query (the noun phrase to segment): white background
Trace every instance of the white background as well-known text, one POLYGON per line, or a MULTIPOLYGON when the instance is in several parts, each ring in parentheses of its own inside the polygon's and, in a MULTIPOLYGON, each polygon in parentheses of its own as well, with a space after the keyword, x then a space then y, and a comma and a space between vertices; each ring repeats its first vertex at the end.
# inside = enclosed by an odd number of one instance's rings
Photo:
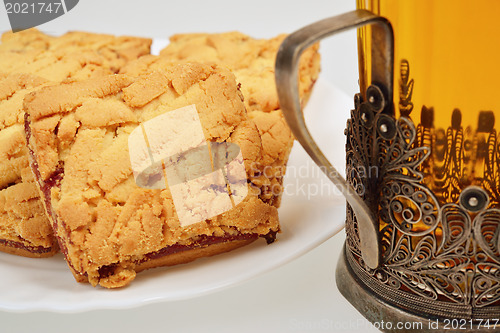
MULTIPOLYGON (((0 312, 0 330, 4 332, 178 332, 364 332, 375 331, 351 305, 342 298, 335 285, 334 270, 344 237, 342 232, 302 257, 286 265, 243 284, 214 294, 186 301, 152 304, 129 310, 100 310, 77 314, 62 314, 39 312, 25 314, 0 312)), ((157 38, 166 38, 173 33, 188 32, 220 32, 238 30, 257 38, 268 38, 284 32, 289 33, 317 20, 355 9, 355 0, 293 1, 251 0, 246 2, 228 1, 172 1, 162 0, 128 1, 80 0, 79 4, 67 14, 39 27, 43 32, 59 34, 72 30, 134 35, 157 38)), ((347 32, 329 39, 321 45, 322 63, 322 76, 351 97, 357 90, 356 32, 347 32)), ((6 12, 3 6, 0 10, 0 31, 10 30, 6 12)))

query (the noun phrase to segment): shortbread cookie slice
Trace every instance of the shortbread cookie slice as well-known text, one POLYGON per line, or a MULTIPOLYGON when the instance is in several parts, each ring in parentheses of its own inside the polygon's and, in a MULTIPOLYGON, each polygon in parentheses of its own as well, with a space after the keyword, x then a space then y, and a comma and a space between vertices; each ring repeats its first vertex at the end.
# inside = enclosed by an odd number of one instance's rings
MULTIPOLYGON (((52 82, 80 80, 112 74, 110 70, 103 67, 103 58, 92 51, 70 54, 59 55, 49 51, 43 51, 29 61, 20 62, 16 61, 17 57, 13 54, 3 58, 0 67, 0 72, 15 72, 11 74, 0 74, 0 251, 32 257, 44 257, 52 255, 58 250, 57 242, 54 236, 49 222, 44 212, 43 206, 28 165, 28 153, 24 136, 24 121, 23 100, 26 95, 39 88, 52 82)), ((7 53, 0 53, 0 58, 7 53)))
POLYGON ((53 82, 60 82, 66 80, 82 80, 91 77, 108 75, 113 73, 106 64, 106 59, 94 51, 82 51, 73 53, 54 51, 36 51, 20 54, 12 52, 0 52, 0 73, 8 74, 13 73, 21 74, 24 73, 32 74, 53 82))
MULTIPOLYGON (((137 272, 152 267, 177 264, 231 250, 249 243, 260 237, 272 241, 279 230, 277 209, 261 200, 257 189, 249 184, 248 178, 253 177, 252 162, 261 159, 262 147, 259 133, 253 121, 248 117, 233 74, 214 65, 192 64, 178 64, 138 77, 119 75, 43 88, 25 98, 27 140, 31 156, 31 164, 63 253, 76 279, 109 288, 122 287, 134 279, 137 272), (237 187, 231 186, 226 193, 232 200, 228 211, 185 225, 185 209, 175 201, 179 194, 194 215, 203 218, 209 202, 218 208, 219 201, 209 195, 226 188, 201 182, 205 195, 189 195, 194 192, 178 190, 188 183, 176 180, 167 174, 169 186, 155 187, 156 183, 163 184, 163 172, 147 174, 142 182, 136 181, 131 156, 135 156, 129 145, 137 135, 146 135, 149 149, 144 158, 156 156, 159 152, 150 136, 152 132, 182 137, 189 141, 202 134, 203 142, 209 143, 213 153, 213 143, 237 145, 241 151, 244 179, 237 187), (192 115, 193 107, 199 120, 199 132, 193 122, 182 122, 176 127, 163 127, 163 117, 192 115), (144 184, 154 184, 149 188, 144 188, 144 184), (158 132, 149 129, 156 126, 158 132)), ((173 161, 188 161, 188 151, 182 151, 169 160, 151 162, 151 169, 164 167, 173 161)), ((178 168, 181 173, 200 172, 201 164, 193 163, 185 168, 178 168)), ((224 180, 234 182, 234 169, 228 167, 224 180)), ((219 165, 212 159, 213 168, 219 165)))
POLYGON ((24 122, 23 99, 25 95, 48 82, 40 77, 27 74, 0 75, 0 251, 31 257, 45 257, 53 255, 58 249, 57 243, 53 235, 49 221, 46 217, 42 203, 28 163, 28 152, 26 145, 23 126, 24 122))
MULTIPOLYGON (((151 56, 145 56, 131 62, 120 71, 130 75, 140 75, 156 69, 160 69, 172 62, 194 61, 207 62, 214 62, 226 66, 232 70, 241 86, 246 108, 249 112, 249 116, 254 120, 262 137, 263 153, 262 160, 254 162, 254 169, 259 170, 258 175, 252 179, 252 184, 259 188, 261 199, 279 208, 283 191, 283 181, 289 156, 294 140, 293 136, 280 110, 275 84, 274 73, 275 60, 280 44, 287 35, 282 35, 269 39, 255 39, 238 32, 214 34, 201 33, 193 34, 181 34, 171 37, 169 45, 161 51, 161 57, 151 56)), ((300 60, 299 75, 299 91, 303 107, 305 105, 319 74, 320 66, 320 58, 317 44, 305 51, 300 60)))
MULTIPOLYGON (((276 55, 280 45, 287 35, 283 34, 270 39, 255 39, 238 32, 212 33, 181 34, 175 35, 170 38, 170 44, 160 52, 161 56, 167 58, 171 61, 185 61, 214 62, 226 65, 235 75, 237 79, 242 85, 241 89, 245 97, 245 104, 248 111, 270 111, 279 109, 279 105, 274 76, 274 70, 276 55)), ((299 92, 302 99, 306 101, 320 72, 320 57, 318 51, 319 45, 315 44, 303 53, 299 65, 299 92)))
POLYGON ((9 51, 20 53, 32 50, 47 50, 49 47, 51 36, 45 34, 34 28, 24 30, 15 33, 10 31, 3 33, 0 39, 0 52, 9 51))
POLYGON ((283 184, 289 157, 294 141, 294 137, 285 120, 281 110, 276 110, 268 112, 258 111, 253 111, 249 113, 249 117, 253 120, 257 127, 262 140, 263 153, 261 159, 253 164, 253 169, 257 170, 251 180, 252 184, 258 188, 260 192, 259 197, 265 202, 278 208, 280 207, 282 195, 284 191, 283 184))
POLYGON ((152 42, 151 38, 144 38, 128 36, 117 36, 106 34, 100 34, 76 31, 74 32, 69 32, 59 37, 54 38, 50 44, 50 50, 73 52, 83 49, 96 51, 100 55, 104 57, 106 67, 116 73, 128 62, 142 56, 150 54, 150 50, 152 42))
POLYGON ((7 32, 2 35, 0 47, 0 52, 11 52, 20 54, 25 58, 27 54, 36 53, 42 51, 51 51, 59 54, 64 53, 78 53, 84 51, 93 51, 103 57, 103 66, 115 73, 129 61, 144 55, 150 54, 150 49, 152 40, 148 38, 144 38, 127 36, 116 36, 110 35, 75 31, 56 37, 45 34, 34 28, 15 33, 11 32, 7 32))
MULTIPOLYGON (((287 125, 281 110, 263 111, 254 111, 249 112, 249 117, 253 120, 257 127, 262 138, 262 144, 263 150, 260 158, 252 162, 252 170, 256 170, 250 179, 253 186, 257 188, 259 192, 259 198, 263 201, 272 205, 278 208, 280 204, 283 191, 283 179, 285 174, 287 161, 293 144, 294 139, 290 129, 287 125)), ((122 69, 121 73, 134 76, 143 75, 160 70, 165 70, 177 61, 173 62, 167 57, 148 55, 131 62, 122 69)), ((248 97, 244 94, 244 100, 248 97)))
POLYGON ((61 37, 51 37, 33 29, 16 33, 5 33, 0 44, 0 217, 0 251, 32 257, 47 257, 57 252, 58 247, 49 222, 46 216, 28 164, 28 157, 23 129, 24 123, 23 100, 24 96, 40 86, 55 82, 81 80, 93 77, 109 75, 115 72, 127 61, 149 53, 150 39, 145 39, 81 33, 69 33, 61 37))

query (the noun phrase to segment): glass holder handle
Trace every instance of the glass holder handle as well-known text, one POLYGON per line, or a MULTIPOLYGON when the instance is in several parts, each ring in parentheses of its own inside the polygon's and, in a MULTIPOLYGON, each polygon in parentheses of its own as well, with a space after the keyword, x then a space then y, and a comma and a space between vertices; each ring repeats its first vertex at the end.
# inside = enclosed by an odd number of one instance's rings
POLYGON ((372 85, 376 85, 381 91, 385 100, 383 112, 392 113, 394 42, 392 26, 388 20, 369 11, 360 9, 319 21, 305 27, 289 35, 280 46, 276 59, 275 76, 280 105, 286 120, 295 137, 318 166, 324 171, 326 175, 337 187, 341 191, 352 208, 358 222, 360 242, 360 248, 363 260, 368 267, 375 270, 381 263, 381 246, 378 219, 353 188, 337 171, 331 164, 316 144, 307 128, 302 111, 298 91, 298 67, 300 56, 308 47, 324 38, 343 31, 371 24, 372 42, 377 47, 372 47, 371 54, 372 67, 371 76, 372 85))

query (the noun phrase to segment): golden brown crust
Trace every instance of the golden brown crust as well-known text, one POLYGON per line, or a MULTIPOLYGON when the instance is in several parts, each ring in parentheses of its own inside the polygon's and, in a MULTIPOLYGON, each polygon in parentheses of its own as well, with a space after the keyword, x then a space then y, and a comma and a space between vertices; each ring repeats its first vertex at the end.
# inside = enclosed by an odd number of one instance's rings
MULTIPOLYGON (((270 39, 255 39, 238 32, 216 34, 202 33, 173 35, 170 39, 170 44, 160 52, 161 56, 167 58, 164 60, 177 62, 183 61, 213 62, 226 65, 235 75, 237 80, 242 84, 241 89, 245 99, 245 105, 248 111, 262 111, 266 112, 279 109, 279 103, 276 90, 274 75, 275 58, 280 45, 287 35, 283 34, 270 39)), ((302 99, 310 93, 319 73, 320 65, 320 59, 318 51, 319 45, 315 44, 303 53, 299 65, 299 93, 302 99)), ((132 74, 135 63, 131 63, 122 71, 132 74)))
POLYGON ((0 238, 9 241, 4 247, 8 247, 12 244, 21 243, 27 250, 42 247, 57 249, 56 242, 48 220, 45 215, 28 163, 28 152, 25 141, 23 128, 24 120, 23 101, 26 95, 43 86, 50 86, 52 81, 70 81, 111 74, 111 71, 102 67, 102 58, 93 52, 81 52, 77 54, 57 54, 50 51, 34 52, 32 58, 20 62, 15 53, 0 52, 0 58, 4 72, 0 77, 0 199, 0 238), (26 194, 30 194, 31 198, 25 198, 26 194), (21 187, 23 191, 15 190, 21 187))
MULTIPOLYGON (((25 111, 29 113, 33 121, 55 115, 62 114, 69 112, 90 98, 101 98, 109 95, 113 95, 130 85, 131 81, 129 77, 121 75, 109 75, 101 78, 79 82, 66 82, 49 86, 43 89, 38 95, 34 94, 29 95, 24 99, 25 111), (43 95, 53 97, 52 101, 47 98, 35 98, 35 96, 43 95)), ((104 117, 109 115, 100 115, 104 117)))
POLYGON ((147 38, 124 36, 117 36, 84 32, 70 32, 58 37, 47 35, 34 28, 17 33, 7 32, 2 35, 0 47, 0 58, 2 57, 1 53, 9 53, 15 56, 29 58, 44 51, 52 52, 59 55, 64 54, 70 54, 77 58, 82 51, 91 51, 96 55, 101 58, 102 66, 115 73, 129 61, 150 53, 151 39, 147 38))
MULTIPOLYGON (((0 48, 0 240, 4 240, 0 249, 5 252, 36 257, 53 255, 58 247, 34 182, 28 163, 28 152, 25 146, 23 126, 24 122, 23 99, 29 93, 40 87, 49 85, 54 82, 82 80, 94 77, 108 75, 119 70, 128 61, 149 53, 151 40, 147 39, 75 32, 66 34, 60 37, 53 37, 42 33, 34 28, 16 33, 9 32, 2 35, 0 48), (45 252, 37 253, 38 249, 45 252)), ((71 133, 73 122, 66 120, 61 123, 61 132, 67 136, 71 133)))
POLYGON ((28 74, 12 74, 0 76, 0 237, 1 243, 0 250, 4 252, 34 257, 46 257, 54 254, 58 248, 39 196, 28 162, 28 153, 24 136, 22 102, 25 95, 47 83, 47 81, 36 76, 28 74))
MULTIPOLYGON (((130 75, 139 75, 163 68, 172 63, 188 61, 212 62, 226 66, 235 74, 237 82, 241 83, 241 91, 243 95, 246 108, 249 112, 249 116, 256 124, 262 139, 262 156, 260 160, 254 160, 253 169, 261 173, 252 179, 252 183, 261 191, 260 198, 266 202, 279 207, 283 190, 282 185, 288 159, 294 140, 293 136, 281 112, 275 85, 274 72, 275 60, 279 45, 287 35, 282 35, 269 39, 254 39, 237 31, 217 34, 200 33, 175 35, 170 38, 170 44, 160 52, 161 57, 151 56, 146 56, 131 62, 124 67, 121 72, 130 75)), ((320 60, 317 43, 304 52, 299 62, 299 93, 304 107, 320 71, 320 60)))
POLYGON ((246 68, 259 57, 260 48, 259 41, 239 32, 234 31, 230 32, 213 34, 205 33, 177 34, 170 37, 170 44, 160 52, 160 55, 179 61, 199 61, 220 63, 224 64, 234 71, 235 69, 246 68))
POLYGON ((80 52, 68 53, 47 50, 49 51, 37 51, 20 53, 8 52, 0 52, 0 71, 7 73, 28 73, 54 82, 58 82, 66 80, 80 80, 89 78, 95 76, 101 76, 113 73, 105 64, 105 59, 93 51, 87 50, 81 50, 80 52))
POLYGON ((97 53, 105 58, 105 65, 114 72, 118 72, 120 68, 124 66, 128 61, 139 58, 141 56, 149 54, 152 40, 148 38, 144 38, 128 36, 116 36, 105 34, 101 34, 75 31, 69 32, 59 37, 53 39, 49 48, 56 50, 63 50, 67 52, 77 51, 81 49, 86 49, 95 50, 97 53))
POLYGON ((10 31, 3 33, 0 39, 0 51, 24 52, 28 50, 45 50, 49 48, 49 43, 50 37, 42 33, 36 28, 32 28, 21 31, 15 33, 10 31))
POLYGON ((256 111, 250 112, 249 116, 255 123, 259 131, 262 143, 263 152, 262 157, 258 162, 254 163, 253 169, 259 170, 259 175, 251 179, 252 183, 259 188, 261 192, 260 197, 263 201, 276 207, 280 206, 283 190, 283 182, 286 171, 286 167, 288 160, 294 141, 294 137, 285 120, 281 110, 276 110, 269 112, 256 111))
POLYGON ((249 194, 238 206, 216 217, 184 227, 180 227, 170 190, 150 190, 138 187, 134 181, 127 145, 129 134, 140 124, 166 112, 194 104, 198 112, 206 141, 224 141, 237 143, 243 152, 247 174, 251 174, 251 162, 260 158, 261 150, 260 135, 254 123, 248 118, 233 74, 214 65, 190 64, 177 64, 138 78, 122 75, 116 75, 80 82, 74 82, 43 88, 25 98, 25 109, 29 116, 28 123, 30 131, 28 144, 35 157, 32 167, 39 172, 39 185, 44 190, 57 168, 64 167, 59 184, 46 194, 56 219, 51 222, 69 263, 77 276, 87 275, 89 282, 107 287, 118 287, 128 284, 135 276, 136 263, 148 254, 172 245, 189 245, 202 235, 222 237, 246 234, 266 235, 279 230, 277 210, 259 199, 257 189, 248 186, 249 194), (114 267, 109 275, 102 275, 101 267, 114 267))
MULTIPOLYGON (((26 95, 43 86, 47 86, 51 84, 49 80, 58 81, 74 80, 97 76, 108 75, 112 72, 103 68, 101 57, 91 52, 83 52, 73 55, 58 55, 48 51, 38 53, 28 61, 21 62, 12 54, 2 61, 2 69, 12 74, 3 73, 0 80, 0 199, 3 203, 0 207, 0 238, 10 241, 4 248, 15 242, 20 243, 28 249, 33 249, 40 246, 57 249, 56 242, 42 206, 28 163, 28 152, 25 146, 24 132, 23 127, 24 121, 23 100, 26 95), (25 198, 26 194, 30 194, 31 198, 25 198)), ((7 53, 0 53, 0 58, 7 53)), ((15 250, 10 252, 19 253, 15 250)))

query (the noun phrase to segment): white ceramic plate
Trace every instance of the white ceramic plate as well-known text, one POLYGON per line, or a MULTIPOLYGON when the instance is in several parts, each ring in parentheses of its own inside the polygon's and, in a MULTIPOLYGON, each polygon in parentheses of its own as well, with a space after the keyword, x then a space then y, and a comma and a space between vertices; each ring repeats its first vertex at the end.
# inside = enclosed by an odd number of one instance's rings
MULTIPOLYGON (((340 231, 344 227, 345 211, 345 201, 310 159, 299 145, 295 144, 290 159, 285 182, 285 192, 279 212, 282 230, 274 244, 266 245, 264 240, 259 240, 246 247, 214 257, 201 259, 191 263, 168 268, 158 268, 140 273, 130 286, 119 290, 107 290, 103 288, 94 288, 87 284, 76 283, 60 254, 48 259, 31 259, 0 253, 0 310, 23 312, 33 311, 76 312, 108 308, 113 309, 137 307, 149 303, 187 299, 214 292, 243 282, 286 263, 306 253, 340 231)), ((312 132, 327 155, 340 170, 344 168, 344 141, 343 130, 348 112, 352 104, 351 99, 328 83, 319 79, 305 113, 312 132)))

